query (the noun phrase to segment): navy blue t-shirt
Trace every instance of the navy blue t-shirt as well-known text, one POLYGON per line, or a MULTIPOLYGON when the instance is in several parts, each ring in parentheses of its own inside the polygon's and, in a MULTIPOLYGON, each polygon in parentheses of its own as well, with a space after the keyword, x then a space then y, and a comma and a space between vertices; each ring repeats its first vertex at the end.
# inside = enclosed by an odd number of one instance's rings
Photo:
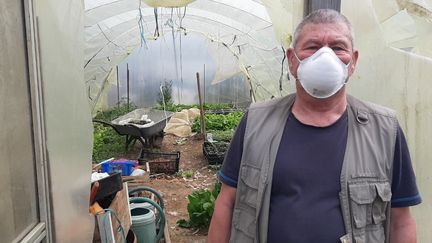
MULTIPOLYGON (((347 112, 337 121, 328 127, 316 127, 303 124, 291 113, 286 123, 276 158, 273 175, 268 232, 268 242, 287 242, 304 243, 309 242, 332 243, 339 242, 339 238, 345 234, 345 230, 340 207, 339 194, 340 190, 340 175, 346 146, 348 129, 348 119, 347 112)), ((403 132, 399 126, 395 147, 394 165, 392 187, 392 207, 404 207, 416 205, 422 201, 417 188, 407 145, 403 132)), ((243 142, 246 125, 247 113, 241 121, 233 138, 222 168, 218 175, 219 179, 228 186, 236 187, 241 158, 243 150, 243 142)))

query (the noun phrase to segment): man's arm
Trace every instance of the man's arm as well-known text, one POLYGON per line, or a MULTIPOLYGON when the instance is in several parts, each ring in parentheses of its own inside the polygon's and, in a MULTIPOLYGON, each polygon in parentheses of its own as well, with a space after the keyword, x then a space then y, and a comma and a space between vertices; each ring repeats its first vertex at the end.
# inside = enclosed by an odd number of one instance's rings
POLYGON ((416 225, 414 220, 410 212, 410 207, 402 207, 400 208, 391 208, 390 231, 390 243, 417 243, 416 236, 416 225))
POLYGON ((227 185, 222 183, 221 190, 215 203, 215 209, 212 218, 208 234, 208 239, 207 243, 225 243, 229 242, 231 227, 232 214, 234 205, 236 192, 236 188, 227 185))

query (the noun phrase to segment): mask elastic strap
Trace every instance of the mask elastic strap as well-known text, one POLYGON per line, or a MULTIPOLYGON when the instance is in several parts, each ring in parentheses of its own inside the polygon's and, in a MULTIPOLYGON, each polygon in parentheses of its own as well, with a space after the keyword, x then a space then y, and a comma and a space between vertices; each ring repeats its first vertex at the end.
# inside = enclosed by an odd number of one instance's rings
POLYGON ((348 68, 352 61, 352 57, 350 57, 350 61, 346 64, 345 64, 347 68, 348 68))
POLYGON ((296 54, 296 52, 294 50, 293 48, 293 51, 294 55, 301 64, 302 60, 300 60, 296 54))
MULTIPOLYGON (((352 57, 351 57, 349 62, 346 64, 345 63, 347 70, 347 72, 349 72, 349 65, 350 65, 352 61, 352 57)), ((344 82, 345 85, 347 83, 349 78, 349 74, 347 73, 347 77, 345 81, 344 82)))

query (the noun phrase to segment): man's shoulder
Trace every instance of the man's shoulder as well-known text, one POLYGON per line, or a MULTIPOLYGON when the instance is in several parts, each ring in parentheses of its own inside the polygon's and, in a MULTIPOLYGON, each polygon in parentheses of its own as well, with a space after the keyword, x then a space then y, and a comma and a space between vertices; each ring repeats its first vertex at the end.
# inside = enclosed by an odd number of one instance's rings
POLYGON ((250 105, 249 110, 255 110, 266 109, 270 107, 278 107, 282 106, 284 107, 292 101, 294 100, 295 96, 295 94, 289 94, 289 95, 282 97, 276 98, 269 100, 263 101, 259 101, 250 105))
POLYGON ((360 112, 365 112, 378 115, 390 117, 396 117, 396 111, 390 108, 374 103, 367 101, 361 100, 351 95, 347 95, 347 97, 348 105, 353 107, 359 111, 360 112))

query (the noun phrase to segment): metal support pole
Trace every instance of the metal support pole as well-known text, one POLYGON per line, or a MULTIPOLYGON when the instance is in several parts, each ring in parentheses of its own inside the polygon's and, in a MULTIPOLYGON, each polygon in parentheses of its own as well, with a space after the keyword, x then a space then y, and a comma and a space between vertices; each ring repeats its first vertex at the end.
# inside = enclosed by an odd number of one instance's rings
POLYGON ((128 62, 127 64, 127 109, 129 112, 130 108, 130 103, 129 88, 129 71, 128 62))
POLYGON ((119 69, 117 64, 116 66, 116 70, 117 86, 117 105, 119 109, 120 107, 120 97, 119 82, 119 69))

